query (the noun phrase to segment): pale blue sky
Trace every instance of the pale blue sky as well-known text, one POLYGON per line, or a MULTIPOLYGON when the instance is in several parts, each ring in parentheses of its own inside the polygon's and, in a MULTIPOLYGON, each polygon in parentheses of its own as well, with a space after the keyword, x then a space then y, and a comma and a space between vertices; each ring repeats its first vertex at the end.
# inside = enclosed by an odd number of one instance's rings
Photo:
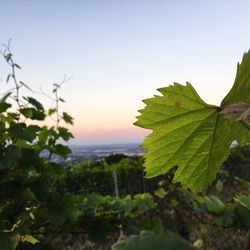
MULTIPOLYGON (((0 42, 4 43, 11 37, 13 51, 17 61, 24 68, 19 74, 20 78, 34 89, 38 89, 41 85, 45 91, 49 91, 51 83, 60 81, 65 74, 75 78, 63 86, 62 95, 67 101, 63 108, 75 117, 75 126, 71 128, 76 136, 74 143, 108 143, 141 142, 147 132, 132 125, 137 114, 137 110, 143 107, 141 100, 156 94, 156 89, 170 84, 174 81, 182 83, 191 82, 205 101, 217 104, 229 90, 233 83, 237 61, 241 60, 243 52, 250 48, 250 1, 221 1, 147 0, 120 1, 96 0, 85 1, 21 0, 12 1, 0 0, 1 11, 0 20, 1 25, 0 42)), ((0 79, 4 79, 7 72, 4 63, 0 59, 0 79)))

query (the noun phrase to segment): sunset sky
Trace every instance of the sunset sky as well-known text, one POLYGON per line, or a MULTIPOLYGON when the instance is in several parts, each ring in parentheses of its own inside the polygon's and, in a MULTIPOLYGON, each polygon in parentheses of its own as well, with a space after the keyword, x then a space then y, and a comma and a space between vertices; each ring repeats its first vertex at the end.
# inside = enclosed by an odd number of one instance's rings
MULTIPOLYGON (((156 89, 170 84, 175 81, 183 84, 187 81, 191 82, 203 99, 211 104, 219 104, 221 100, 230 89, 233 84, 237 62, 241 60, 243 52, 250 48, 250 1, 212 0, 208 1, 160 0, 88 0, 77 1, 49 0, 14 0, 10 1, 0 0, 1 7, 0 21, 1 25, 0 36, 0 44, 12 39, 12 50, 18 64, 22 65, 22 71, 18 72, 18 78, 36 90, 42 87, 43 91, 50 93, 53 82, 59 82, 63 79, 65 74, 73 79, 64 85, 61 92, 61 96, 68 101, 61 107, 75 118, 75 125, 70 128, 76 138, 70 143, 85 144, 96 144, 141 142, 148 131, 133 126, 138 109, 143 107, 141 100, 152 96, 157 93, 156 89)), ((0 60, 0 86, 3 86, 8 70, 3 60, 0 60)), ((47 100, 48 106, 51 101, 47 100)))

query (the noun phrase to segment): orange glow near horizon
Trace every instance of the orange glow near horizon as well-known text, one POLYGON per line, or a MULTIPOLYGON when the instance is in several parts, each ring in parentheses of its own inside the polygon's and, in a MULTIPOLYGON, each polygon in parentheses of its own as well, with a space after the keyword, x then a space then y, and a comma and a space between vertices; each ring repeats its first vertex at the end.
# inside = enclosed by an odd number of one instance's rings
POLYGON ((92 143, 113 143, 141 143, 144 137, 148 135, 151 131, 143 129, 133 126, 130 127, 126 127, 120 128, 119 127, 113 128, 96 128, 80 129, 72 131, 75 137, 75 138, 72 142, 87 144, 92 143))

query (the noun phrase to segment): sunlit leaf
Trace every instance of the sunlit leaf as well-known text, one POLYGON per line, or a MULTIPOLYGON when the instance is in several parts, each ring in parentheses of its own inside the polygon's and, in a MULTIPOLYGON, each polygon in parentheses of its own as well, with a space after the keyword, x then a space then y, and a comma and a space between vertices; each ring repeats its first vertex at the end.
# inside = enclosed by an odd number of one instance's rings
POLYGON ((190 188, 195 191, 204 191, 207 186, 214 180, 218 170, 229 155, 231 143, 235 140, 242 145, 250 141, 250 134, 244 126, 239 122, 232 119, 226 119, 220 112, 227 105, 234 103, 238 103, 242 101, 249 104, 250 100, 249 89, 250 91, 250 53, 244 55, 243 63, 238 66, 238 70, 234 86, 227 97, 222 101, 222 107, 218 107, 206 104, 198 95, 194 89, 189 83, 185 86, 176 83, 173 85, 159 90, 162 95, 149 99, 144 101, 147 106, 141 111, 136 124, 141 127, 154 130, 145 140, 143 146, 149 149, 145 155, 146 159, 145 165, 146 167, 147 177, 153 177, 167 172, 175 166, 178 166, 173 181, 182 183, 184 187, 190 188))
POLYGON ((34 245, 34 244, 39 243, 39 240, 38 240, 31 235, 25 235, 21 237, 22 242, 26 242, 30 243, 34 245))

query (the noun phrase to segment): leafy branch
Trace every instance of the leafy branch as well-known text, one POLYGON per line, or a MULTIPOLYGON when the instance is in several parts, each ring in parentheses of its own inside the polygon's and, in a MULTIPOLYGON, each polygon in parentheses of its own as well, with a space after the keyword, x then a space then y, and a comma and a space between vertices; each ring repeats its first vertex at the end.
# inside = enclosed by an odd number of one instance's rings
MULTIPOLYGON (((8 74, 6 81, 8 83, 10 79, 14 79, 13 80, 15 86, 16 87, 12 89, 15 89, 16 93, 14 100, 15 100, 18 106, 19 110, 23 107, 22 106, 20 102, 20 88, 23 86, 27 88, 28 90, 32 91, 26 84, 21 81, 18 81, 16 75, 16 69, 21 69, 21 68, 14 60, 13 55, 11 51, 11 39, 10 41, 9 39, 8 44, 2 44, 3 49, 1 50, 0 51, 1 54, 4 58, 7 63, 11 68, 11 73, 8 74)), ((11 94, 10 89, 2 100, 3 101, 11 94)))

